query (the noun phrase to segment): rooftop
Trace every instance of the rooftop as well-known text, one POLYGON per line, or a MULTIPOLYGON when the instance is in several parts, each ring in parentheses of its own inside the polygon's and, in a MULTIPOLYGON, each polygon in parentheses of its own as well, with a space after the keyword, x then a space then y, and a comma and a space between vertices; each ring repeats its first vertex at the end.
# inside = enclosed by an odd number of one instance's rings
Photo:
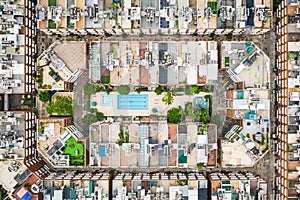
POLYGON ((208 143, 207 139, 207 135, 198 135, 197 129, 198 125, 194 124, 182 125, 186 132, 181 131, 182 127, 175 124, 169 124, 165 121, 160 120, 159 122, 151 122, 151 124, 144 122, 142 124, 138 121, 129 124, 113 122, 115 123, 99 122, 91 125, 90 130, 91 135, 90 146, 91 155, 90 160, 90 166, 115 167, 129 167, 134 168, 153 167, 171 167, 178 167, 180 168, 185 167, 196 168, 198 163, 203 163, 205 166, 208 161, 208 157, 204 155, 211 154, 206 149, 208 145, 212 145, 209 149, 216 149, 216 143, 208 143), (198 148, 194 147, 193 143, 197 144, 198 148), (128 159, 123 159, 125 157, 128 159))
POLYGON ((38 149, 45 159, 49 162, 55 167, 81 166, 85 166, 85 140, 81 138, 84 136, 77 130, 75 126, 70 125, 70 118, 50 118, 46 119, 39 119, 38 138, 38 149))
POLYGON ((0 84, 0 93, 23 93, 25 88, 24 83, 24 72, 25 68, 24 63, 25 55, 24 57, 25 51, 24 46, 25 44, 24 39, 25 41, 24 12, 24 1, 20 1, 8 4, 7 5, 4 1, 0 2, 2 8, 0 12, 1 15, 0 20, 0 30, 2 33, 0 37, 0 46, 1 50, 0 55, 0 75, 1 79, 0 84))
POLYGON ((94 1, 94 3, 88 0, 77 2, 70 1, 66 4, 62 4, 61 0, 53 3, 48 8, 47 1, 43 0, 39 0, 38 15, 40 29, 61 27, 66 28, 74 28, 81 29, 86 28, 90 29, 95 28, 97 29, 102 28, 109 29, 113 28, 118 29, 149 29, 147 28, 156 29, 178 29, 217 28, 265 28, 267 29, 271 27, 271 14, 270 10, 271 4, 270 0, 262 2, 261 0, 251 1, 248 0, 246 5, 237 0, 234 4, 228 3, 218 4, 215 0, 202 2, 197 0, 191 1, 185 0, 177 2, 173 1, 168 2, 156 0, 155 1, 143 0, 132 1, 128 0, 118 2, 108 1, 94 1), (245 11, 249 12, 248 16, 245 11))
POLYGON ((116 200, 122 199, 126 197, 146 198, 150 198, 161 197, 173 199, 181 197, 182 198, 193 197, 207 198, 207 189, 208 191, 207 181, 202 174, 198 174, 186 176, 185 174, 175 173, 171 175, 161 174, 140 174, 135 175, 131 176, 130 174, 124 176, 124 174, 118 174, 113 181, 113 199, 116 200))
POLYGON ((268 88, 268 84, 270 83, 270 61, 269 57, 254 44, 255 43, 245 41, 241 42, 232 42, 222 41, 222 69, 229 69, 228 72, 230 76, 234 82, 244 82, 244 88, 268 88))
POLYGON ((126 41, 112 42, 103 41, 98 43, 92 43, 91 45, 89 62, 92 66, 90 76, 95 81, 99 81, 104 84, 121 85, 135 85, 168 84, 172 85, 181 84, 200 84, 199 79, 203 78, 207 81, 203 83, 213 82, 217 80, 217 43, 215 42, 166 42, 126 41), (101 68, 96 66, 100 64, 101 68))
POLYGON ((0 145, 1 149, 0 150, 0 155, 1 159, 20 158, 24 157, 24 122, 25 118, 23 112, 0 112, 0 130, 1 134, 0 145))

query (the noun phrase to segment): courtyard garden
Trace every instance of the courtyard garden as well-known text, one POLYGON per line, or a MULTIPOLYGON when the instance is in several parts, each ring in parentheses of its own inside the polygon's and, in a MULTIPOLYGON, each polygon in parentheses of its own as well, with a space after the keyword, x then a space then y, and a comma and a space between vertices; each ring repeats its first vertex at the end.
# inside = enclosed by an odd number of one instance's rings
POLYGON ((64 116, 72 116, 73 114, 73 101, 71 97, 69 96, 56 96, 53 102, 50 102, 46 108, 46 110, 49 115, 64 116))
POLYGON ((69 155, 70 162, 70 166, 83 166, 85 162, 84 159, 84 146, 83 142, 79 141, 76 141, 74 137, 70 137, 66 142, 66 145, 63 151, 64 156, 65 155, 69 155))

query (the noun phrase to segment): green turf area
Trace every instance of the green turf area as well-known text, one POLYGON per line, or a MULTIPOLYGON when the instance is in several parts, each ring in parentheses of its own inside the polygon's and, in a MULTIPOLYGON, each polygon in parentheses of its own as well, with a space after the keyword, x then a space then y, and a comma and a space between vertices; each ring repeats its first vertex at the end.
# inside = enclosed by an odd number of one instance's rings
POLYGON ((229 57, 225 57, 225 67, 228 68, 230 64, 230 58, 229 57))
POLYGON ((217 2, 207 2, 207 7, 210 7, 212 10, 213 14, 217 14, 217 2))
POLYGON ((53 21, 48 21, 49 23, 48 24, 48 28, 56 28, 56 23, 53 21))
POLYGON ((70 159, 70 165, 76 166, 80 165, 84 165, 84 146, 82 142, 79 142, 74 139, 74 137, 71 137, 67 140, 66 145, 66 146, 63 152, 64 155, 69 155, 70 159))
POLYGON ((48 5, 51 6, 56 6, 56 0, 49 0, 48 5))
POLYGON ((110 77, 108 76, 102 76, 102 78, 101 79, 103 84, 108 84, 110 80, 110 77))

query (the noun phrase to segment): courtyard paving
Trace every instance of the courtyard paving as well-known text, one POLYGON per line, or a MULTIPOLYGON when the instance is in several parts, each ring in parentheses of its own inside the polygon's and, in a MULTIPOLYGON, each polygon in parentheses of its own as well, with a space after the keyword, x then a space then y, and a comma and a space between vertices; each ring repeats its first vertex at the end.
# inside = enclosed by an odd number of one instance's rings
MULTIPOLYGON (((151 92, 142 92, 139 94, 144 95, 148 95, 148 108, 143 110, 125 110, 118 109, 118 95, 120 95, 116 92, 111 92, 110 94, 112 97, 112 104, 113 105, 109 106, 102 105, 101 98, 102 95, 107 95, 107 94, 103 92, 99 92, 94 95, 91 96, 91 104, 96 101, 97 105, 95 106, 91 105, 91 108, 95 108, 106 116, 148 116, 151 114, 155 114, 159 115, 166 116, 168 110, 174 107, 176 107, 180 106, 184 108, 186 103, 191 102, 193 102, 194 97, 204 97, 204 96, 209 94, 210 93, 200 92, 199 94, 195 95, 190 95, 174 96, 174 101, 172 105, 166 105, 162 100, 164 96, 164 93, 160 95, 155 94, 157 93, 151 92), (157 109, 157 113, 153 113, 152 111, 153 107, 157 109)), ((136 93, 129 93, 132 94, 138 94, 136 93)))

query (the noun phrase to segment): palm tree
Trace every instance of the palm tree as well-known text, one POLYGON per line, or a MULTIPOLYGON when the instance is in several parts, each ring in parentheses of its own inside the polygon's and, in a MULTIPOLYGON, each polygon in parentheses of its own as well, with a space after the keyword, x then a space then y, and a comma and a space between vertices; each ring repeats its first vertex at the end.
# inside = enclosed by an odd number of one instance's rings
POLYGON ((162 99, 162 100, 166 105, 170 105, 174 102, 174 98, 171 92, 169 90, 162 99))

